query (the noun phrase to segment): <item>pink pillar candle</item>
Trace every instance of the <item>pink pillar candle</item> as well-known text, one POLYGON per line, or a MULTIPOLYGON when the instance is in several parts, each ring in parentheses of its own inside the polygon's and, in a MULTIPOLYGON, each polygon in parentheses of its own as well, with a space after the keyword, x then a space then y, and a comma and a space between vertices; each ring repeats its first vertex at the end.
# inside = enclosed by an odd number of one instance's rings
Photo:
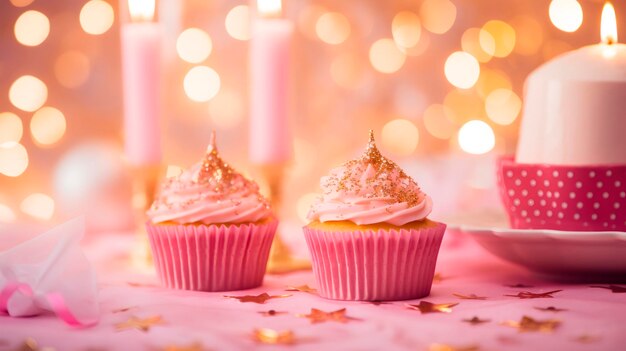
POLYGON ((160 51, 160 27, 157 23, 149 22, 125 23, 121 29, 122 60, 124 105, 124 135, 125 153, 130 165, 154 165, 160 163, 162 155, 159 121, 160 51))
POLYGON ((286 162, 291 158, 293 141, 288 118, 289 101, 288 94, 291 38, 293 34, 293 23, 289 20, 277 18, 260 18, 254 20, 252 24, 252 36, 250 46, 250 70, 251 88, 249 146, 249 157, 252 162, 258 164, 278 164, 286 162))
POLYGON ((602 43, 588 46, 563 54, 546 63, 531 73, 526 83, 525 92, 524 113, 521 124, 516 161, 520 163, 564 165, 593 165, 626 164, 626 138, 624 134, 626 130, 626 45, 617 43, 617 31, 614 11, 612 5, 605 5, 602 17, 602 43))

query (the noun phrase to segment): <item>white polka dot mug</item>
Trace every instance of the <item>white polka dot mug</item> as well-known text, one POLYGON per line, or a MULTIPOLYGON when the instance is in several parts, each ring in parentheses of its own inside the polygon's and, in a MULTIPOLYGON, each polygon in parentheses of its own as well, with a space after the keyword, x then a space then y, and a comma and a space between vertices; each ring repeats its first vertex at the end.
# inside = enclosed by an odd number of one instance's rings
POLYGON ((508 157, 498 160, 497 177, 500 194, 512 227, 518 229, 548 229, 578 231, 626 231, 626 165, 572 166, 516 163, 512 158, 508 157))

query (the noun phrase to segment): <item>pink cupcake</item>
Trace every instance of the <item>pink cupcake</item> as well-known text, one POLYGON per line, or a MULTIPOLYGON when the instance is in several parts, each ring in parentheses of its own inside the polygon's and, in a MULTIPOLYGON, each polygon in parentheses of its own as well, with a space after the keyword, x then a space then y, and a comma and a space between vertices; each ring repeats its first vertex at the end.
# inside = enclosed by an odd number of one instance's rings
POLYGON ((322 178, 321 183, 323 194, 313 205, 309 214, 310 223, 303 228, 306 241, 312 256, 314 272, 321 296, 341 300, 402 300, 419 298, 429 295, 432 283, 438 251, 447 225, 426 219, 432 208, 432 199, 422 192, 416 182, 394 163, 381 155, 375 145, 373 135, 370 130, 370 140, 364 155, 332 170, 330 175, 322 178))
POLYGON ((148 212, 149 220, 146 225, 158 275, 164 285, 171 288, 204 291, 227 291, 254 288, 262 284, 271 244, 278 223, 271 211, 267 200, 260 194, 257 184, 236 172, 219 157, 215 144, 215 137, 213 133, 210 145, 203 160, 184 171, 178 176, 164 181, 154 202, 148 212))

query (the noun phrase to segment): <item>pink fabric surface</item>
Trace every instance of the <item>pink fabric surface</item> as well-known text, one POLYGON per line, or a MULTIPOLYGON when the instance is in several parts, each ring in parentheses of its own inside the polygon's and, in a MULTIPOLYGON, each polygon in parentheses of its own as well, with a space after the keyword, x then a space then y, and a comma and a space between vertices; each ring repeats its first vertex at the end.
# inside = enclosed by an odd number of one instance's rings
POLYGON ((263 287, 244 291, 224 293, 212 293, 171 290, 157 286, 158 280, 154 272, 140 272, 132 268, 124 254, 133 244, 132 236, 108 236, 92 241, 85 249, 99 271, 101 321, 97 326, 85 329, 71 328, 52 315, 29 318, 12 318, 0 315, 0 350, 13 350, 28 337, 35 338, 40 347, 49 346, 61 350, 161 350, 171 345, 188 346, 196 342, 211 350, 248 350, 253 348, 273 350, 428 350, 434 344, 447 344, 457 347, 478 346, 483 350, 623 350, 626 343, 626 295, 590 286, 607 282, 585 283, 565 283, 537 275, 494 258, 467 239, 448 231, 443 243, 436 270, 444 279, 434 284, 430 296, 423 299, 390 303, 377 306, 369 303, 327 300, 306 292, 286 292, 285 287, 306 284, 316 287, 311 271, 279 276, 267 275, 263 287), (500 323, 509 320, 519 321, 525 315, 538 319, 558 319, 562 323, 553 333, 521 332, 500 323), (255 327, 294 331, 297 343, 293 345, 259 345, 250 336, 255 327), (330 322, 315 324, 294 315, 308 313, 312 307, 328 312, 347 307, 347 316, 360 319, 344 323, 330 322), (147 333, 136 330, 115 331, 115 324, 126 321, 132 316, 146 318, 161 315, 165 324, 152 327, 147 333), (420 300, 436 303, 460 303, 449 313, 424 314, 406 308, 405 303, 418 304, 420 300), (273 295, 293 294, 289 297, 269 300, 265 304, 243 303, 223 295, 256 295, 265 292, 273 295), (522 291, 542 292, 563 289, 554 298, 522 299, 503 295, 514 295, 522 291), (492 321, 479 325, 472 325, 461 321, 475 316, 492 321), (487 300, 462 300, 452 294, 487 296, 487 300), (257 312, 271 310, 290 312, 279 316, 266 317, 257 312), (535 309, 550 306, 568 310, 554 313, 535 309), (586 335, 591 342, 585 344, 575 339, 586 335), (534 286, 525 288, 506 287, 519 283, 534 286), (127 283, 149 284, 142 287, 127 283))

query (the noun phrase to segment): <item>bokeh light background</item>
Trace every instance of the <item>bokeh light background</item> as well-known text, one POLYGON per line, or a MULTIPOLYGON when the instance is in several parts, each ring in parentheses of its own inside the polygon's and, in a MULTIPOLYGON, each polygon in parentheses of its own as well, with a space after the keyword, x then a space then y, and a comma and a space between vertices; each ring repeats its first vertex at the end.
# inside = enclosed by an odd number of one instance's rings
MULTIPOLYGON (((443 215, 474 206, 478 199, 497 207, 490 166, 499 154, 514 153, 522 104, 524 78, 538 65, 565 51, 598 42, 602 1, 586 0, 411 0, 370 1, 284 0, 284 15, 296 24, 293 54, 291 106, 295 153, 285 184, 284 217, 302 220, 317 188, 320 175, 357 154, 365 145, 368 129, 375 129, 381 150, 406 168, 435 199, 443 215)), ((126 20, 124 4, 109 0, 4 0, 0 7, 0 223, 22 220, 49 221, 63 215, 56 211, 52 176, 64 155, 85 142, 106 141, 121 153, 122 108, 119 25, 126 20)), ((157 0, 158 17, 166 32, 163 42, 162 92, 164 167, 171 173, 200 159, 212 128, 218 130, 219 146, 225 158, 248 175, 257 176, 256 168, 247 162, 248 65, 249 24, 253 3, 229 0, 157 0)), ((626 3, 615 2, 619 31, 625 31, 620 20, 626 13, 626 3)))

